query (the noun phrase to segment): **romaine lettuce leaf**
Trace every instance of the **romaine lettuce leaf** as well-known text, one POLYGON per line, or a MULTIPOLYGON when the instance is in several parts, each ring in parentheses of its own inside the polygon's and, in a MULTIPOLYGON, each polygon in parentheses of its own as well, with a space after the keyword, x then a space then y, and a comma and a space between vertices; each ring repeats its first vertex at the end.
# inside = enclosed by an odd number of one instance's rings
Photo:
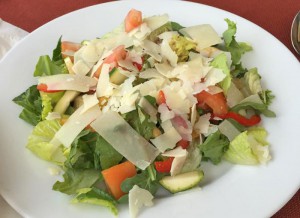
POLYGON ((267 133, 264 128, 260 127, 256 128, 252 128, 251 130, 245 131, 239 134, 234 140, 230 142, 229 149, 225 152, 224 158, 228 161, 236 164, 249 165, 255 165, 260 163, 264 163, 268 162, 271 158, 269 151, 268 143, 266 141, 266 137, 267 133))
POLYGON ((222 157, 228 148, 229 144, 229 141, 226 136, 222 135, 219 130, 214 133, 208 136, 204 142, 204 143, 199 145, 200 151, 201 151, 203 156, 202 157, 203 160, 210 160, 213 164, 217 164, 221 162, 222 157))
POLYGON ((101 172, 100 174, 99 170, 89 169, 77 169, 67 168, 63 176, 64 177, 64 181, 57 181, 53 186, 53 190, 62 192, 70 195, 72 194, 76 194, 77 190, 84 188, 89 188, 93 185, 98 181, 100 177, 101 172))
POLYGON ((63 59, 61 52, 61 37, 60 37, 57 44, 56 48, 53 50, 52 59, 52 61, 48 55, 40 56, 34 72, 34 76, 42 76, 60 74, 64 74, 68 73, 68 71, 63 59))
POLYGON ((55 62, 51 61, 50 57, 47 55, 43 55, 45 56, 40 56, 40 57, 37 64, 35 69, 34 74, 35 77, 40 76, 47 76, 51 75, 62 74, 67 73, 66 69, 62 66, 56 64, 55 62))
POLYGON ((41 116, 42 120, 45 120, 49 112, 52 112, 55 105, 63 95, 64 93, 63 91, 59 92, 50 93, 42 92, 40 90, 40 94, 42 102, 42 109, 41 116))
POLYGON ((245 73, 244 78, 245 82, 252 94, 256 94, 262 91, 261 81, 261 77, 258 72, 256 67, 255 68, 249 69, 248 72, 245 73))
POLYGON ((48 95, 44 95, 43 97, 42 95, 42 107, 43 107, 41 115, 42 120, 45 120, 49 112, 52 112, 53 108, 52 104, 51 103, 51 99, 48 95))
POLYGON ((118 203, 112 196, 105 192, 97 188, 93 187, 94 188, 85 188, 77 190, 77 194, 75 198, 73 199, 72 199, 71 203, 85 203, 97 205, 107 207, 114 215, 118 215, 117 203, 118 203))
POLYGON ((34 86, 29 87, 26 91, 21 94, 13 99, 13 102, 23 107, 23 109, 19 116, 22 119, 30 124, 34 126, 38 124, 39 120, 40 122, 41 120, 42 102, 39 91, 37 90, 36 85, 32 85, 34 86))
POLYGON ((227 55, 226 57, 225 53, 222 53, 220 54, 214 58, 214 60, 209 64, 214 67, 222 70, 226 76, 222 82, 220 82, 220 85, 222 89, 223 89, 225 94, 226 94, 231 84, 231 77, 228 65, 227 64, 227 55))
POLYGON ((241 57, 244 53, 252 50, 252 47, 246 43, 242 42, 238 43, 235 39, 236 29, 237 31, 236 23, 228 19, 225 19, 226 23, 227 21, 228 29, 223 33, 223 37, 225 44, 226 49, 231 53, 232 64, 235 65, 239 64, 241 59, 241 57))
POLYGON ((55 134, 60 128, 61 127, 58 121, 56 120, 45 120, 40 122, 39 122, 33 130, 31 134, 29 135, 28 140, 26 147, 39 157, 45 160, 53 162, 59 165, 62 165, 65 160, 65 158, 63 154, 63 147, 61 146, 57 147, 49 142, 51 141, 55 134))
POLYGON ((56 62, 59 61, 63 61, 62 53, 60 52, 62 52, 61 49, 61 42, 62 36, 61 36, 58 41, 57 44, 56 48, 53 50, 52 57, 52 61, 56 62))

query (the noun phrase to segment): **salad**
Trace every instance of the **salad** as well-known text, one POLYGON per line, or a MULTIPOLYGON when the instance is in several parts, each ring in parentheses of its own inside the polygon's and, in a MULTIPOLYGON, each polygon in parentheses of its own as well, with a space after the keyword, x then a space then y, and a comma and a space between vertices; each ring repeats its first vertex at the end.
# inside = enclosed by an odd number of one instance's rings
POLYGON ((153 206, 153 199, 160 187, 173 194, 198 187, 205 175, 200 164, 205 161, 215 165, 225 160, 234 164, 251 165, 266 164, 271 158, 269 148, 269 144, 266 140, 267 132, 261 125, 261 116, 275 117, 275 113, 268 109, 274 97, 271 91, 262 87, 260 76, 256 67, 248 69, 244 67, 241 60, 243 54, 253 49, 248 43, 236 41, 236 23, 225 18, 228 27, 220 37, 209 23, 186 27, 170 20, 167 14, 143 17, 141 12, 132 8, 128 13, 121 25, 99 38, 77 42, 63 41, 61 36, 51 58, 49 55, 40 56, 33 74, 37 79, 37 85, 33 85, 12 100, 23 108, 19 117, 34 126, 26 147, 39 157, 60 167, 63 172, 63 180, 55 183, 52 189, 72 196, 72 203, 87 203, 99 205, 109 208, 113 214, 118 215, 118 204, 128 203, 131 217, 136 217, 141 206, 153 206))

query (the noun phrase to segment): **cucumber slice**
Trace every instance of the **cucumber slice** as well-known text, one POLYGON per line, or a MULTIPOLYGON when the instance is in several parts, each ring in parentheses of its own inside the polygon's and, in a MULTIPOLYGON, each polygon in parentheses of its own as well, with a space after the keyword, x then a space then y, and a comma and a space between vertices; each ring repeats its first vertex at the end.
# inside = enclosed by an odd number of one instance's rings
POLYGON ((203 171, 191 171, 193 172, 182 173, 184 174, 179 174, 175 176, 166 176, 162 178, 159 182, 163 187, 172 193, 175 193, 187 190, 197 186, 202 179, 204 175, 203 171))
POLYGON ((58 112, 56 113, 64 114, 72 101, 80 94, 79 92, 71 90, 67 90, 54 107, 53 112, 58 112))
POLYGON ((110 78, 110 82, 115 84, 118 85, 122 84, 127 78, 126 76, 119 72, 118 68, 113 68, 109 73, 110 78))

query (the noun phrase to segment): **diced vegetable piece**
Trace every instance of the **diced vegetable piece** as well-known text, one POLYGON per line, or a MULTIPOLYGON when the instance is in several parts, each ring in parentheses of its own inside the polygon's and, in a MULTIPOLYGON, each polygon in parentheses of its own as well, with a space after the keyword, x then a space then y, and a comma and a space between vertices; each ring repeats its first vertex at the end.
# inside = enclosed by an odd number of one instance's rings
POLYGON ((171 169, 172 164, 174 157, 170 157, 165 160, 161 161, 155 161, 154 164, 157 171, 161 173, 169 173, 171 169))
POLYGON ((74 60, 74 53, 80 49, 82 45, 79 43, 72 42, 68 41, 62 41, 61 44, 61 50, 63 58, 66 58, 69 57, 73 63, 74 60))
POLYGON ((67 90, 69 91, 66 91, 59 101, 58 101, 53 110, 53 112, 58 112, 56 113, 64 114, 67 109, 72 101, 79 95, 79 92, 75 91, 67 90))
POLYGON ((40 91, 50 93, 59 92, 62 90, 48 90, 48 88, 46 84, 40 83, 42 84, 38 84, 37 86, 37 89, 40 91))
POLYGON ((127 161, 126 162, 119 164, 107 169, 102 171, 102 174, 104 178, 106 184, 109 190, 113 196, 117 199, 118 199, 125 194, 121 189, 121 185, 124 180, 128 178, 132 177, 136 175, 136 171, 135 167, 131 162, 127 161))
POLYGON ((158 93, 157 100, 157 104, 161 105, 159 104, 165 104, 166 103, 166 99, 163 91, 161 89, 158 93))
POLYGON ((127 54, 127 50, 126 52, 125 47, 124 45, 120 45, 114 49, 112 54, 111 54, 107 57, 104 59, 103 63, 97 70, 94 74, 94 77, 99 78, 103 64, 110 64, 111 68, 109 69, 111 69, 118 66, 118 63, 116 63, 120 60, 125 59, 125 58, 127 54))
POLYGON ((226 99, 223 93, 218 93, 213 95, 205 91, 203 91, 195 95, 198 101, 198 104, 204 103, 208 105, 213 111, 213 113, 217 116, 221 116, 227 114, 228 110, 228 105, 227 107, 226 99))
POLYGON ((189 145, 189 141, 182 139, 177 143, 177 146, 179 146, 183 148, 184 149, 186 149, 189 145))
POLYGON ((126 78, 127 80, 127 76, 126 76, 119 71, 118 68, 114 68, 109 72, 110 82, 115 84, 118 85, 122 84, 125 80, 126 78))
POLYGON ((128 13, 125 19, 125 31, 128 32, 129 32, 135 28, 141 25, 142 23, 142 12, 134 9, 131 9, 128 13))
POLYGON ((195 187, 199 184, 203 177, 204 176, 203 171, 191 171, 193 172, 182 173, 184 174, 179 174, 175 176, 166 176, 164 177, 159 181, 162 186, 166 189, 172 193, 175 193, 187 190, 195 187))

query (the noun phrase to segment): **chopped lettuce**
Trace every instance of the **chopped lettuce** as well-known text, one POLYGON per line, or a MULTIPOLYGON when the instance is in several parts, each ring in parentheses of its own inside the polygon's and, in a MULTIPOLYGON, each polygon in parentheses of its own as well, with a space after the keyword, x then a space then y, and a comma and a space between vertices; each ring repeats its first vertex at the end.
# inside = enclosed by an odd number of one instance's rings
POLYGON ((248 70, 246 69, 248 68, 244 68, 241 62, 240 63, 233 66, 231 70, 231 74, 233 78, 242 78, 248 70))
POLYGON ((172 26, 170 22, 168 22, 163 25, 154 30, 149 34, 148 38, 150 41, 157 42, 155 41, 159 40, 158 36, 163 33, 168 31, 172 31, 172 26))
POLYGON ((61 146, 58 147, 50 143, 56 132, 60 129, 60 125, 58 121, 56 120, 45 120, 40 122, 39 122, 33 130, 31 134, 29 135, 28 140, 26 147, 30 150, 36 155, 42 159, 53 162, 57 164, 62 165, 65 160, 65 158, 63 154, 63 147, 61 146))
POLYGON ((169 43, 173 51, 177 54, 178 58, 178 62, 184 62, 188 60, 189 56, 189 51, 193 49, 196 49, 196 43, 195 43, 183 36, 178 35, 174 35, 171 39, 169 43))
POLYGON ((252 94, 256 94, 262 91, 261 81, 261 77, 258 72, 256 67, 251 69, 247 71, 244 76, 245 82, 252 94))
POLYGON ((119 163, 124 157, 118 153, 111 145, 98 134, 94 132, 90 132, 89 130, 83 130, 75 139, 72 144, 67 160, 65 164, 68 168, 81 169, 106 169, 119 163))
POLYGON ((54 107, 61 97, 63 96, 64 92, 62 91, 60 92, 48 93, 44 92, 40 92, 40 94, 42 102, 42 106, 41 119, 44 120, 45 120, 49 112, 52 112, 54 107))
POLYGON ((52 61, 57 62, 63 62, 62 52, 61 47, 61 42, 62 36, 61 36, 58 41, 57 44, 56 48, 53 50, 52 57, 52 61))
POLYGON ((107 207, 114 215, 118 215, 117 203, 118 203, 112 196, 105 192, 100 189, 94 187, 92 188, 85 188, 77 190, 77 194, 75 198, 70 202, 73 203, 85 203, 97 205, 107 207))
POLYGON ((34 126, 37 125, 39 121, 41 121, 42 101, 39 92, 36 87, 38 86, 34 85, 30 87, 27 90, 21 94, 13 99, 13 102, 23 107, 23 109, 19 116, 22 119, 30 124, 34 126))
POLYGON ((259 95, 264 104, 268 106, 270 105, 275 97, 272 93, 272 91, 270 90, 263 90, 263 91, 259 93, 259 95))
POLYGON ((152 194, 154 195, 157 191, 159 187, 160 186, 158 181, 162 178, 162 175, 157 173, 156 178, 153 182, 152 177, 148 170, 147 172, 146 170, 138 174, 133 177, 129 178, 128 178, 122 182, 121 187, 122 191, 126 193, 127 193, 135 186, 133 185, 138 185, 139 187, 147 190, 152 194))
POLYGON ((203 156, 202 157, 203 160, 210 160, 213 164, 217 164, 221 162, 222 157, 228 148, 229 144, 229 141, 226 136, 222 135, 219 130, 214 133, 208 136, 204 143, 199 145, 200 151, 201 151, 203 156))
POLYGON ((123 158, 123 156, 114 149, 104 138, 99 135, 96 142, 95 155, 99 155, 101 167, 103 170, 111 167, 118 164, 123 158))
POLYGON ((84 188, 89 188, 93 186, 99 179, 100 178, 100 174, 99 170, 89 169, 77 169, 67 168, 64 174, 63 173, 64 181, 57 181, 53 186, 53 190, 62 192, 70 195, 72 194, 76 194, 77 190, 84 188))
POLYGON ((188 154, 188 155, 181 170, 181 173, 190 172, 196 170, 198 168, 199 168, 202 156, 200 150, 197 146, 191 145, 187 148, 188 154))
POLYGON ((245 109, 252 109, 258 112, 263 114, 267 117, 275 117, 276 115, 274 112, 268 109, 268 105, 263 102, 260 97, 259 94, 254 94, 244 99, 238 104, 234 106, 231 110, 237 112, 240 110, 245 109))
POLYGON ((54 92, 52 93, 48 92, 44 92, 40 91, 40 95, 42 99, 44 95, 47 95, 51 100, 51 101, 52 106, 56 106, 55 105, 61 98, 64 95, 64 91, 54 92))
POLYGON ((230 52, 231 54, 232 64, 235 65, 239 64, 241 59, 241 57, 244 53, 252 50, 252 47, 246 43, 242 42, 237 42, 235 39, 236 29, 237 31, 236 23, 228 19, 225 19, 226 23, 227 21, 228 29, 223 33, 223 37, 225 44, 226 50, 230 52))
POLYGON ((71 148, 69 153, 67 157, 67 161, 65 162, 65 166, 69 168, 78 169, 100 169, 99 157, 97 160, 97 156, 94 155, 95 143, 97 135, 87 130, 83 130, 75 139, 71 145, 71 148))
POLYGON ((249 165, 255 165, 260 163, 264 163, 268 162, 271 158, 269 152, 268 141, 267 143, 265 139, 267 134, 264 128, 260 127, 256 128, 252 128, 251 130, 240 133, 234 140, 230 142, 229 149, 225 152, 224 158, 228 161, 236 164, 249 165))
POLYGON ((35 69, 34 74, 35 77, 40 76, 47 76, 51 75, 62 74, 67 73, 67 69, 66 69, 65 65, 58 65, 53 61, 52 61, 48 55, 43 55, 45 56, 40 56, 40 57, 37 64, 35 69))
POLYGON ((214 67, 222 70, 226 76, 222 82, 220 82, 220 85, 224 92, 226 94, 231 84, 231 77, 228 65, 227 64, 227 55, 226 57, 225 53, 222 53, 220 54, 214 58, 214 60, 209 64, 214 67))
POLYGON ((134 129, 142 136, 146 139, 148 140, 151 138, 153 138, 153 129, 157 127, 156 126, 153 122, 150 121, 150 116, 143 111, 138 105, 137 108, 137 109, 133 111, 123 114, 123 118, 128 122, 133 129, 134 129))
POLYGON ((51 99, 48 95, 44 95, 43 97, 42 95, 42 107, 43 107, 41 115, 42 120, 45 120, 49 112, 52 112, 53 108, 52 104, 51 103, 51 99))
POLYGON ((41 56, 40 57, 37 64, 34 72, 34 76, 43 76, 47 75, 64 74, 68 73, 68 71, 63 59, 61 52, 61 38, 63 37, 60 37, 57 44, 56 48, 53 50, 52 59, 47 55, 41 56))
POLYGON ((168 22, 154 30, 149 34, 148 39, 154 42, 155 42, 159 39, 158 36, 163 33, 169 31, 178 31, 183 28, 185 28, 179 24, 175 22, 168 22))

